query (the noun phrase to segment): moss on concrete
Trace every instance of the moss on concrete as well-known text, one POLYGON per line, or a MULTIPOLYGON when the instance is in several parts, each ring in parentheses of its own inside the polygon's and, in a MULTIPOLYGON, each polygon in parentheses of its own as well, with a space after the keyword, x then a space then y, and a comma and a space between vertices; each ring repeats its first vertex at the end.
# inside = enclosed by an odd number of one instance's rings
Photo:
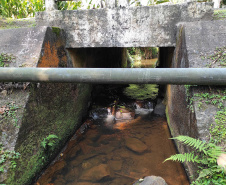
MULTIPOLYGON (((18 136, 16 134, 14 145, 16 142, 15 151, 20 153, 21 155, 17 162, 17 168, 13 170, 8 171, 8 178, 4 184, 11 185, 30 185, 37 176, 56 156, 64 146, 67 141, 74 133, 79 126, 86 111, 92 86, 84 84, 73 84, 67 83, 63 84, 59 83, 50 84, 46 83, 41 83, 39 84, 31 84, 29 90, 29 98, 24 102, 23 111, 24 111, 18 136), (47 150, 42 147, 41 143, 49 134, 54 134, 59 138, 53 146, 47 150)), ((58 29, 47 28, 44 40, 40 54, 39 62, 35 61, 38 67, 72 67, 70 63, 70 58, 65 48, 65 36, 64 32, 58 29)))
POLYGON ((57 27, 52 27, 52 29, 53 33, 55 33, 58 37, 60 35, 61 29, 57 27))
POLYGON ((17 162, 18 166, 15 170, 11 170, 9 177, 6 182, 6 184, 22 185, 31 184, 36 176, 46 165, 50 161, 59 153, 61 149, 80 124, 85 111, 86 110, 89 97, 91 90, 91 86, 82 84, 75 85, 71 84, 41 84, 41 86, 38 90, 35 86, 31 91, 30 96, 26 109, 26 113, 24 115, 20 133, 16 147, 16 151, 20 153, 21 155, 17 162), (57 135, 59 139, 56 142, 52 149, 47 151, 42 148, 41 143, 49 134, 57 135))
POLYGON ((226 116, 225 118, 226 112, 226 89, 223 87, 218 87, 216 90, 216 87, 196 87, 198 88, 194 89, 195 92, 193 96, 195 105, 196 111, 200 115, 204 115, 205 117, 203 118, 208 129, 208 134, 205 139, 206 140, 212 142, 221 146, 225 149, 226 149, 226 116), (210 114, 211 116, 212 117, 208 118, 210 114))

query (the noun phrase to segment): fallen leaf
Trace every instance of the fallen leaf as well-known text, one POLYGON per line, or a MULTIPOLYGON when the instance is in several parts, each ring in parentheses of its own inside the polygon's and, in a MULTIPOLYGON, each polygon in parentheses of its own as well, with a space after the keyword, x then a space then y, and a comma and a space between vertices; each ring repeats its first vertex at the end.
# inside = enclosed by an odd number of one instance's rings
POLYGON ((5 112, 5 108, 4 107, 0 107, 0 114, 4 114, 5 112))

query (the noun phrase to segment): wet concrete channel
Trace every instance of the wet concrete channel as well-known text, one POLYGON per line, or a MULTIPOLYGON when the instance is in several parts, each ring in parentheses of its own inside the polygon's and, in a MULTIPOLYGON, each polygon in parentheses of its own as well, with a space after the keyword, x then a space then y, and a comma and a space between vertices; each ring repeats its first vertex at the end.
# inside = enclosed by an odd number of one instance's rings
POLYGON ((163 177, 168 185, 189 185, 183 166, 179 163, 170 161, 163 163, 166 158, 176 153, 176 149, 173 141, 169 139, 171 136, 168 127, 165 115, 154 110, 157 101, 147 100, 134 100, 125 96, 122 92, 126 86, 108 85, 97 85, 94 92, 92 105, 87 119, 75 134, 62 152, 52 164, 45 171, 35 184, 38 185, 126 185, 133 185, 138 179, 151 175, 163 177))

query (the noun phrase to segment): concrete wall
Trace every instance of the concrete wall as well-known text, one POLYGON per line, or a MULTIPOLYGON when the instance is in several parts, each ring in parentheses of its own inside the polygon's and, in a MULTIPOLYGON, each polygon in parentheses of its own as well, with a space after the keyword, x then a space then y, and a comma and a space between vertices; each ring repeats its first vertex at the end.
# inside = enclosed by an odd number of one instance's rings
MULTIPOLYGON (((0 85, 1 88, 6 89, 7 94, 2 97, 0 89, 0 108, 14 101, 13 105, 19 107, 15 114, 18 121, 16 126, 12 119, 5 118, 1 123, 0 128, 1 143, 6 150, 15 151, 20 153, 20 157, 17 161, 17 168, 13 169, 9 169, 9 165, 5 168, 5 172, 0 177, 0 182, 5 182, 6 184, 21 185, 31 184, 34 179, 50 161, 52 161, 64 146, 67 141, 75 132, 82 122, 82 118, 86 115, 92 86, 87 84, 57 83, 33 83, 35 84, 23 83, 6 83, 0 85), (51 134, 55 134, 58 138, 54 146, 47 149, 43 149, 42 143, 46 137, 51 134), (18 85, 22 87, 17 89, 18 85)), ((103 67, 127 67, 126 48, 78 48, 66 50, 65 46, 66 42, 66 36, 64 31, 55 27, 37 27, 31 28, 8 30, 0 31, 0 53, 3 53, 15 56, 15 62, 8 63, 10 67, 103 67)))
MULTIPOLYGON (((5 149, 18 152, 20 153, 20 158, 16 161, 18 166, 14 169, 5 168, 5 172, 1 177, 0 182, 4 181, 6 184, 21 185, 32 184, 32 181, 50 161, 54 159, 67 141, 81 124, 82 118, 86 113, 88 106, 89 97, 91 92, 91 86, 83 84, 62 84, 58 83, 50 84, 46 83, 30 84, 21 84, 22 88, 13 88, 21 85, 19 83, 13 86, 12 82, 10 90, 7 90, 6 96, 0 96, 0 107, 8 104, 14 101, 14 105, 19 107, 15 114, 18 120, 17 125, 9 119, 3 119, 3 124, 1 124, 1 140, 5 149), (59 136, 52 148, 44 149, 41 143, 50 133, 59 136)), ((42 27, 31 28, 0 31, 0 53, 14 54, 16 62, 10 63, 10 66, 23 67, 73 67, 69 54, 65 49, 65 33, 58 28, 42 27)), ((2 84, 3 88, 10 84, 2 84)))
MULTIPOLYGON (((204 100, 200 100, 200 98, 195 95, 209 93, 210 95, 215 94, 220 95, 225 88, 220 87, 198 86, 191 87, 182 85, 167 85, 167 117, 172 136, 174 137, 180 135, 186 135, 208 141, 210 139, 210 135, 209 129, 211 124, 215 125, 215 113, 221 109, 218 105, 206 104, 204 100), (202 106, 199 105, 201 101, 202 106)), ((211 67, 224 67, 219 63, 207 57, 213 55, 216 49, 226 47, 226 21, 203 21, 205 22, 182 23, 178 26, 177 37, 177 45, 174 52, 173 62, 171 67, 176 68, 185 68, 192 67, 205 68, 211 65, 211 67)), ((185 163, 186 168, 189 176, 191 175, 195 175, 197 168, 193 163, 185 163)), ((191 148, 184 146, 177 142, 177 147, 180 153, 190 152, 191 148)), ((223 100, 224 107, 226 107, 226 100, 223 100)))
POLYGON ((171 47, 176 45, 176 26, 178 22, 184 21, 186 22, 202 20, 208 20, 212 19, 213 10, 212 7, 212 3, 198 3, 192 2, 190 3, 166 5, 148 6, 107 9, 76 10, 74 11, 53 11, 37 12, 36 17, 37 25, 42 26, 54 26, 63 28, 66 32, 67 36, 66 45, 67 48, 92 47, 157 47, 171 47))

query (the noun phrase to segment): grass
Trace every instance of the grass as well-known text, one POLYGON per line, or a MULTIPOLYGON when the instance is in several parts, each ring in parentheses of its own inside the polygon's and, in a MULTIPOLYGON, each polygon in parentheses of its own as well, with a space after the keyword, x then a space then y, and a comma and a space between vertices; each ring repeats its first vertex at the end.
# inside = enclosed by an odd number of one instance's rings
POLYGON ((219 20, 226 19, 226 9, 221 9, 223 10, 214 10, 214 18, 215 20, 219 20))
POLYGON ((18 19, 8 18, 4 18, 0 17, 0 29, 14 29, 19 28, 32 27, 36 26, 35 21, 35 19, 33 18, 28 18, 18 19))

